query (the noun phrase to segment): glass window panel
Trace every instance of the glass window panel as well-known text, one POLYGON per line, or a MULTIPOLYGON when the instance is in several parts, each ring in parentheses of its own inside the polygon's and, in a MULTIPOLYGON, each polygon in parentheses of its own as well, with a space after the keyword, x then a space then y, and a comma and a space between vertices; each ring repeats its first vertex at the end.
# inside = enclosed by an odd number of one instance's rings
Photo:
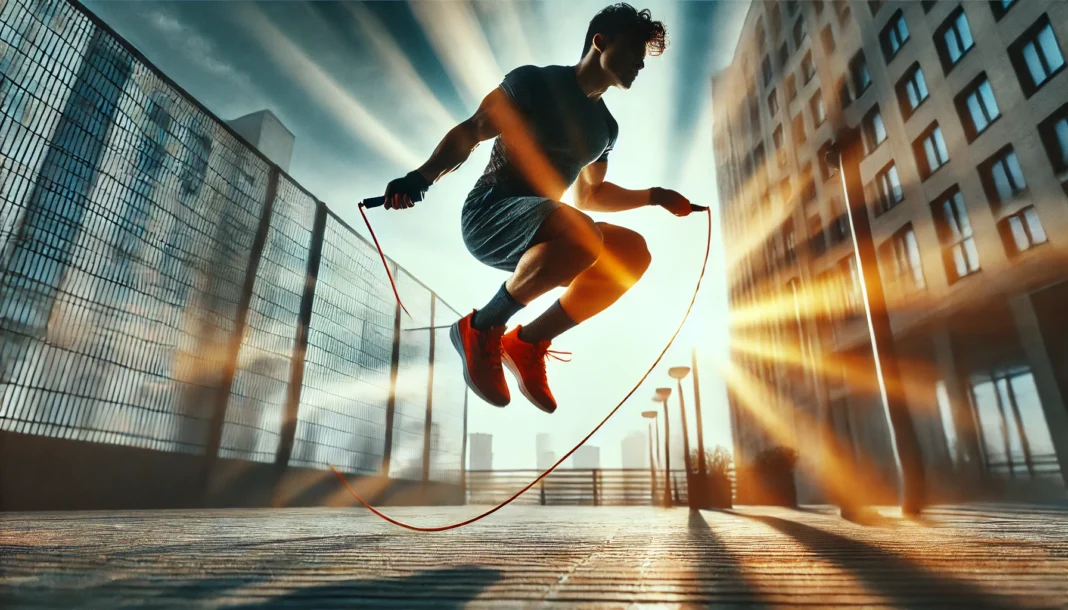
POLYGON ((983 445, 988 462, 992 464, 1005 463, 1007 459, 1004 442, 1001 413, 998 407, 994 384, 988 381, 974 385, 972 390, 977 416, 979 421, 983 445))
POLYGON ((890 185, 891 186, 890 191, 895 202, 900 201, 903 197, 902 187, 898 176, 898 172, 895 165, 889 169, 887 174, 890 185))
POLYGON ((957 20, 956 25, 960 38, 962 47, 961 48, 962 52, 966 51, 972 47, 974 43, 970 30, 969 24, 966 16, 962 11, 957 20))
POLYGON ((992 166, 992 175, 999 199, 1003 201, 1009 199, 1013 193, 1005 167, 1003 162, 999 161, 992 166))
POLYGON ((951 242, 956 242, 960 240, 962 236, 960 225, 953 209, 953 204, 951 199, 946 199, 942 205, 946 231, 949 232, 947 236, 951 242))
POLYGON ((967 273, 967 263, 965 259, 965 254, 962 246, 958 245, 953 248, 952 253, 956 275, 958 277, 964 277, 967 273))
POLYGON ((1059 148, 1060 156, 1059 160, 1060 164, 1059 170, 1064 169, 1068 164, 1068 118, 1064 118, 1057 122, 1054 129, 1059 148))
POLYGON ((1030 246, 1030 241, 1023 227, 1021 220, 1018 216, 1013 216, 1009 218, 1009 227, 1015 243, 1017 251, 1021 252, 1027 250, 1030 246))
POLYGON ((948 150, 945 143, 940 127, 936 127, 933 134, 937 148, 939 162, 939 166, 945 163, 949 158, 948 150))
POLYGON ((991 120, 999 116, 1000 112, 989 81, 985 81, 978 87, 978 93, 980 97, 988 119, 991 120))
POLYGON ((1031 454, 1036 458, 1055 455, 1054 447, 1035 382, 1032 374, 1028 372, 1011 378, 1010 382, 1028 441, 1031 454))
POLYGON ((1037 42, 1040 47, 1047 64, 1048 69, 1052 72, 1057 70, 1064 64, 1064 60, 1058 45, 1053 31, 1051 25, 1047 25, 1039 34, 1037 38, 1037 42))
POLYGON ((1028 231, 1030 233, 1033 243, 1036 244, 1047 242, 1047 238, 1037 213, 1034 207, 1028 207, 1024 212, 1024 218, 1026 222, 1028 231))
POLYGON ((908 255, 908 262, 911 269, 913 279, 916 286, 921 288, 925 285, 924 280, 920 255, 916 238, 913 231, 909 230, 905 236, 908 255))
POLYGON ((1015 191, 1019 191, 1026 188, 1026 183, 1016 155, 1014 151, 1011 151, 1008 155, 1006 160, 1010 174, 1010 177, 1015 191))
POLYGON ((973 271, 979 269, 979 258, 974 238, 967 238, 963 243, 969 270, 973 271))
POLYGON ((1026 473, 1027 471, 1021 436, 1010 400, 1008 379, 999 379, 996 384, 1000 400, 1009 450, 1013 465, 1013 471, 1019 473, 1026 473))
POLYGON ((1023 47, 1023 55, 1031 77, 1032 81, 1036 86, 1044 82, 1048 75, 1042 62, 1039 57, 1037 49, 1033 41, 1023 47))
POLYGON ((967 98, 967 105, 974 128, 976 134, 982 132, 988 124, 985 114, 980 106, 978 95, 974 93, 967 98))
POLYGON ((940 164, 935 153, 934 144, 931 137, 929 137, 924 140, 924 147, 930 171, 933 171, 938 168, 940 164))
POLYGON ((936 398, 943 429, 949 454, 952 460, 956 463, 958 451, 957 444, 957 439, 951 405, 945 383, 944 381, 940 380, 936 382, 936 398))

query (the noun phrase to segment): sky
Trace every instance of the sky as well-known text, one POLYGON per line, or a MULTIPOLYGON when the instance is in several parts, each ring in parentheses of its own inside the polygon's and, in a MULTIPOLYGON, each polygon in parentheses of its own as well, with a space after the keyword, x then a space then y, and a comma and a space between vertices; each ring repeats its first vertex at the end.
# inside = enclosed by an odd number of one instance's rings
MULTIPOLYGON (((153 64, 225 121, 267 108, 296 136, 289 174, 366 237, 357 206, 359 200, 381 194, 387 182, 423 164, 451 126, 468 117, 508 71, 521 65, 573 65, 578 62, 588 22, 608 1, 553 0, 513 2, 420 1, 412 2, 178 2, 87 0, 84 4, 142 52, 153 64)), ((670 45, 662 56, 650 58, 630 91, 610 90, 603 98, 621 128, 605 179, 631 189, 659 186, 677 190, 693 202, 713 206, 712 247, 704 283, 689 321, 671 350, 614 418, 588 442, 601 448, 602 467, 621 466, 620 442, 630 431, 647 431, 640 412, 650 408, 655 387, 676 385, 667 367, 691 364, 691 350, 697 349, 706 446, 731 446, 725 387, 714 366, 727 356, 727 302, 712 146, 711 77, 730 61, 749 1, 658 1, 632 4, 666 23, 670 45)), ((574 446, 631 390, 672 336, 688 305, 702 264, 707 226, 704 214, 679 219, 658 208, 617 213, 592 213, 593 219, 632 228, 644 235, 654 259, 644 278, 614 306, 558 338, 552 348, 574 352, 570 363, 549 362, 549 380, 560 407, 550 416, 528 404, 512 383, 512 404, 499 410, 470 395, 468 431, 494 435, 494 468, 534 469, 536 433, 550 433, 557 456, 574 446)), ((489 161, 490 141, 475 150, 465 164, 433 186, 424 200, 406 212, 369 211, 369 216, 386 254, 429 286, 462 315, 486 303, 508 275, 480 264, 467 252, 460 234, 461 203, 489 161)), ((513 318, 513 324, 529 322, 561 295, 559 289, 536 300, 513 318)), ((692 444, 695 440, 692 376, 683 380, 692 444)), ((673 432, 679 430, 677 395, 670 402, 673 432)))

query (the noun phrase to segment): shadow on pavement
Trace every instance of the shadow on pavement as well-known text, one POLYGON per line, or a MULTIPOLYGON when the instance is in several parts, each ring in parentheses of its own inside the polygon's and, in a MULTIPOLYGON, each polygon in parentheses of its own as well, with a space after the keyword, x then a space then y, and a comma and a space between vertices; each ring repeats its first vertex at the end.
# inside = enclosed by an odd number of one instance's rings
POLYGON ((276 597, 267 601, 228 607, 234 610, 265 610, 324 607, 367 608, 394 607, 412 608, 423 607, 444 610, 459 610, 475 598, 487 587, 500 580, 504 574, 496 570, 474 566, 459 566, 445 569, 421 572, 410 576, 376 579, 359 579, 305 587, 276 597))
POLYGON ((942 607, 953 606, 975 609, 1007 610, 1020 607, 1016 602, 952 577, 933 573, 911 560, 884 548, 797 522, 770 516, 733 513, 740 516, 763 523, 791 537, 839 568, 852 574, 874 592, 903 607, 911 607, 917 604, 930 604, 932 595, 940 598, 942 607), (861 562, 869 564, 857 570, 861 562))
POLYGON ((728 545, 715 534, 700 511, 691 510, 689 514, 687 536, 696 543, 691 547, 696 555, 696 576, 707 582, 711 581, 711 590, 706 594, 715 600, 714 604, 745 604, 746 608, 761 609, 770 607, 760 588, 744 571, 737 556, 729 549, 728 545))

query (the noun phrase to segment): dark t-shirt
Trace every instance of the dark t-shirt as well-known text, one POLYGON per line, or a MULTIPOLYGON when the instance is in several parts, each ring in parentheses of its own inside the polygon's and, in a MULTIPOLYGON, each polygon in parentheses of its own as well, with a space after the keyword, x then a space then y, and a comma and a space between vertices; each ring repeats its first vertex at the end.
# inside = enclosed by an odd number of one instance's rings
MULTIPOLYGON (((618 126, 602 99, 592 100, 582 90, 572 66, 557 65, 541 66, 526 65, 514 69, 504 77, 501 87, 512 99, 523 115, 539 147, 567 185, 572 185, 583 168, 593 162, 606 161, 618 137, 618 126)), ((499 136, 494 142, 489 162, 475 186, 476 191, 491 187, 506 187, 509 192, 534 192, 516 169, 510 158, 511 152, 499 136)), ((559 199, 564 193, 558 193, 554 198, 559 199)))

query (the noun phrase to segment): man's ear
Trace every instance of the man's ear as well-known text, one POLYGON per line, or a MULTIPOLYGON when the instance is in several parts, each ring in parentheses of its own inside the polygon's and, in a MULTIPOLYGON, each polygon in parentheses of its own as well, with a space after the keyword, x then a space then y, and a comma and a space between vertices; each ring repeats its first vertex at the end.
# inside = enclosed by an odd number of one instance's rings
POLYGON ((603 53, 605 46, 606 41, 604 36, 600 32, 594 35, 592 41, 591 48, 595 49, 599 52, 603 53))

